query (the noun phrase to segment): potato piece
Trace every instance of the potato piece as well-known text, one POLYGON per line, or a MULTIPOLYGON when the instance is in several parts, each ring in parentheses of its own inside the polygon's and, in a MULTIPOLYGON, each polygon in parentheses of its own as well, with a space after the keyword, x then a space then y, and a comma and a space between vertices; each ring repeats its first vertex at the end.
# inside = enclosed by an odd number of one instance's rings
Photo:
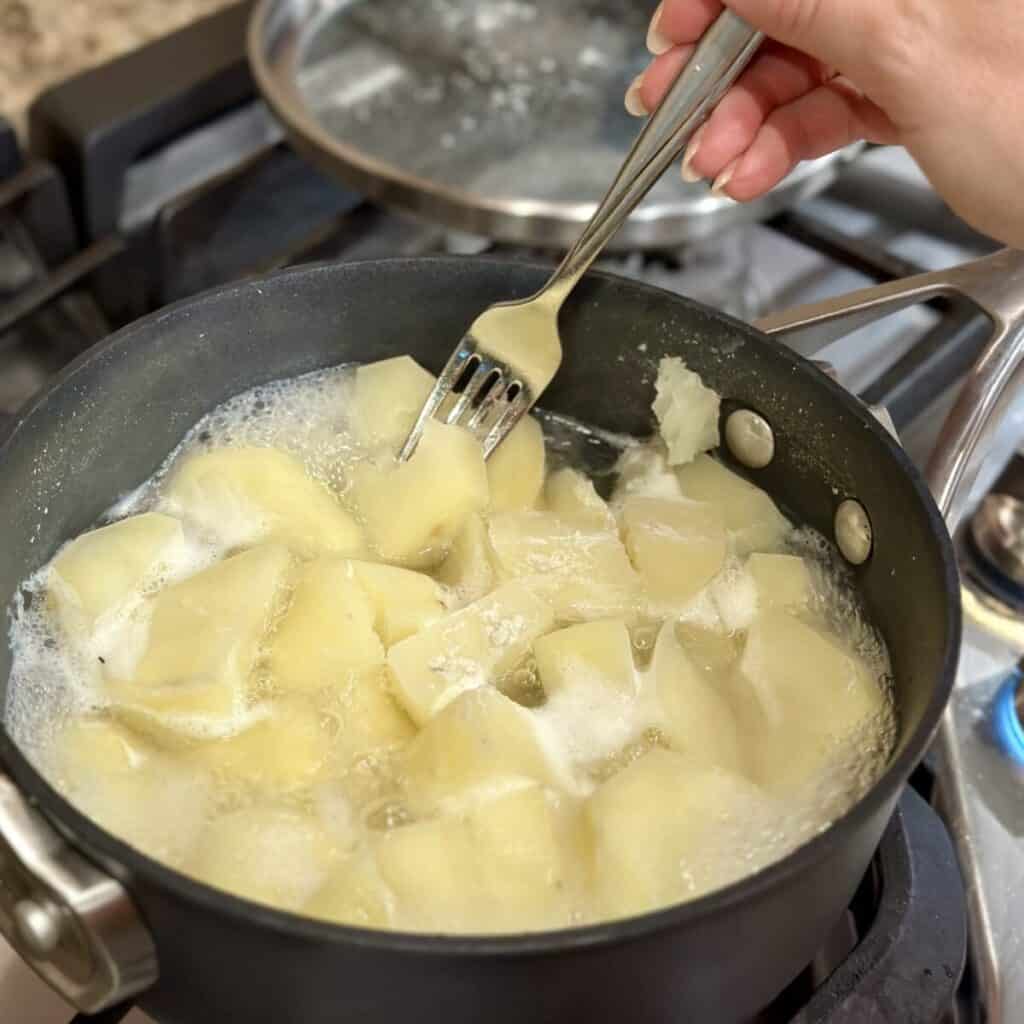
POLYGON ((472 515, 466 521, 454 540, 449 554, 441 564, 436 574, 438 580, 454 591, 460 604, 472 602, 484 596, 494 587, 495 575, 488 531, 483 519, 478 515, 472 515))
POLYGON ((555 751, 547 744, 537 717, 491 687, 482 687, 462 694, 429 722, 406 750, 404 759, 405 779, 410 796, 415 806, 429 808, 446 799, 458 798, 474 787, 510 778, 527 778, 552 785, 564 779, 562 766, 555 760, 555 751))
POLYGON ((573 911, 579 907, 585 867, 579 813, 573 801, 541 786, 531 785, 472 807, 466 819, 477 855, 488 931, 525 931, 569 927, 573 922, 573 911))
POLYGON ((550 696, 575 685, 599 684, 629 697, 636 693, 636 681, 630 637, 625 622, 621 620, 599 620, 571 626, 539 638, 534 643, 534 652, 540 678, 546 694, 550 696))
POLYGON ((499 577, 505 580, 517 579, 550 604, 559 620, 568 622, 617 617, 632 618, 636 613, 640 597, 640 581, 615 533, 577 528, 548 513, 526 512, 496 516, 491 521, 489 531, 499 577))
POLYGON ((711 505, 729 533, 738 554, 743 555, 753 551, 774 552, 781 548, 791 528, 768 495, 710 457, 702 454, 693 462, 677 470, 677 476, 684 495, 690 499, 711 505))
POLYGON ((77 717, 68 720, 53 736, 47 750, 47 759, 53 762, 55 770, 60 778, 74 781, 125 773, 141 767, 154 752, 150 746, 117 723, 103 718, 77 717))
POLYGON ((146 513, 128 518, 82 535, 65 546, 51 564, 48 594, 60 617, 62 625, 69 634, 91 633, 100 618, 138 593, 184 544, 181 525, 175 518, 155 513, 146 513))
POLYGON ((758 591, 755 581, 745 567, 734 561, 730 561, 725 568, 711 583, 708 593, 717 614, 721 627, 728 633, 735 634, 747 630, 757 615, 758 609, 758 591))
POLYGON ((652 664, 660 703, 664 714, 664 730, 674 749, 687 755, 693 764, 700 767, 716 767, 739 774, 744 768, 736 719, 723 688, 698 670, 677 638, 673 623, 666 622, 659 633, 652 664))
POLYGON ((537 420, 526 415, 515 427, 509 435, 494 452, 486 464, 490 495, 490 508, 493 513, 532 509, 536 506, 544 484, 545 472, 545 447, 542 429, 537 420))
POLYGON ((484 626, 490 650, 488 665, 489 671, 495 679, 514 668, 528 653, 535 639, 553 629, 555 619, 551 607, 528 588, 515 581, 501 586, 461 612, 478 617, 484 626))
POLYGON ((812 589, 811 578, 804 560, 797 556, 754 553, 747 560, 747 569, 754 581, 758 592, 759 607, 766 610, 798 611, 807 607, 812 589))
POLYGON ((443 560, 455 537, 469 516, 484 509, 489 499, 487 472, 480 444, 467 429, 429 420, 414 455, 406 463, 381 465, 363 463, 353 468, 351 496, 364 523, 373 547, 384 560, 417 569, 433 567, 443 560))
POLYGON ((415 723, 422 725, 463 692, 485 685, 488 681, 488 666, 490 651, 486 630, 477 615, 466 614, 466 610, 444 618, 427 629, 393 646, 387 653, 387 663, 393 677, 396 698, 415 723))
POLYGON ((667 446, 669 466, 678 466, 691 462, 697 455, 717 447, 720 441, 718 424, 720 400, 716 392, 705 387, 699 375, 688 369, 682 359, 674 356, 661 359, 656 384, 656 396, 653 406, 661 436, 667 446))
POLYGON ((395 911, 395 897, 381 875, 372 853, 361 847, 343 860, 331 873, 327 880, 303 907, 303 913, 309 916, 345 925, 369 928, 387 928, 394 925, 395 911))
POLYGON ((163 492, 166 505, 229 548, 270 541, 285 545, 305 559, 320 554, 358 554, 365 548, 361 529, 328 489, 308 475, 301 462, 289 453, 271 448, 244 447, 217 449, 190 455, 173 474, 163 492))
POLYGON ((304 565, 296 584, 290 604, 270 641, 267 661, 275 683, 288 692, 310 693, 324 688, 343 684, 348 677, 382 665, 384 658, 384 649, 374 629, 376 611, 364 589, 349 576, 349 564, 343 559, 325 558, 304 565))
POLYGON ((615 467, 617 478, 612 501, 619 502, 631 496, 675 500, 683 497, 677 474, 668 466, 668 456, 663 445, 647 443, 630 446, 621 454, 615 467))
POLYGON ((435 382, 435 378, 408 356, 404 355, 361 366, 356 370, 350 420, 353 430, 365 445, 381 445, 395 453, 404 444, 435 382))
POLYGON ((603 531, 616 531, 617 527, 613 516, 605 501, 599 496, 592 481, 575 469, 563 468, 550 475, 545 486, 545 500, 548 509, 564 522, 587 529, 603 531))
POLYGON ((749 632, 738 670, 737 707, 753 759, 754 778, 767 788, 786 791, 816 782, 842 745, 856 738, 858 727, 883 710, 883 693, 864 663, 842 648, 835 639, 783 612, 771 611, 761 614, 749 632))
POLYGON ((644 755, 600 787, 584 806, 593 845, 593 892, 598 912, 613 918, 640 914, 692 898, 735 878, 744 869, 719 856, 737 841, 729 826, 732 821, 740 824, 757 812, 762 799, 756 787, 737 776, 716 770, 697 770, 683 755, 656 748, 644 755))
POLYGON ((393 646, 388 652, 387 661, 394 678, 396 696, 414 721, 421 725, 463 692, 496 680, 526 655, 533 640, 553 627, 551 608, 519 584, 511 583, 498 588, 489 595, 456 613, 440 620, 427 629, 393 646))
POLYGON ((299 700, 274 701, 262 709, 265 716, 235 736, 202 744, 190 755, 198 763, 217 774, 232 780, 240 780, 276 793, 308 785, 323 771, 331 752, 330 740, 313 707, 299 700))
POLYGON ((439 599, 437 583, 428 576, 408 570, 371 562, 351 561, 348 566, 352 576, 367 594, 375 610, 374 628, 386 648, 424 629, 442 616, 444 608, 439 599))
POLYGON ((331 863, 332 847, 327 835, 308 817, 295 812, 267 805, 258 805, 234 811, 217 818, 208 826, 188 864, 188 871, 202 882, 244 898, 286 910, 296 910, 304 905, 326 880, 331 863))
POLYGON ((281 546, 267 545, 233 556, 180 583, 168 587, 145 603, 148 616, 148 643, 128 679, 109 679, 108 692, 118 709, 161 716, 166 727, 200 735, 221 728, 241 711, 245 686, 259 652, 261 641, 274 615, 292 561, 288 552, 281 546))
POLYGON ((80 810, 118 838, 166 864, 177 867, 189 853, 198 836, 210 804, 212 788, 207 774, 166 756, 115 723, 101 719, 87 718, 69 721, 55 736, 49 754, 62 790, 80 810))
POLYGON ((485 916, 486 910, 481 905, 481 888, 476 850, 467 826, 461 820, 448 818, 419 822, 394 829, 374 837, 373 845, 380 874, 396 897, 398 921, 403 929, 442 932, 473 931, 485 916))
POLYGON ((402 746, 415 735, 417 729, 390 692, 387 668, 383 668, 354 676, 344 685, 334 690, 321 706, 322 712, 336 720, 337 725, 333 741, 337 758, 344 768, 369 754, 402 746))
POLYGON ((687 606, 723 569, 727 551, 726 535, 711 509, 701 503, 638 497, 630 497, 622 505, 621 518, 627 551, 642 580, 653 612, 657 615, 678 611, 687 606))
POLYGON ((740 655, 741 646, 736 636, 690 623, 679 623, 676 627, 676 635, 695 667, 716 682, 728 678, 740 655))

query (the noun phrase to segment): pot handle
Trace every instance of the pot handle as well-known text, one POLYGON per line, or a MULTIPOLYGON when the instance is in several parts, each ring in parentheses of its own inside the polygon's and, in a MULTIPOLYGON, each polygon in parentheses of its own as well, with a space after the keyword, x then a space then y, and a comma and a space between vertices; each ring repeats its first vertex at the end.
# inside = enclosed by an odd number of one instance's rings
POLYGON ((947 270, 923 274, 779 313, 758 321, 755 326, 809 358, 839 338, 891 314, 940 296, 959 296, 973 302, 993 323, 993 335, 968 377, 944 425, 925 473, 936 502, 951 530, 960 522, 977 469, 971 458, 997 420, 1009 386, 1024 357, 1024 252, 1009 249, 947 270))
POLYGON ((158 975, 156 952, 151 938, 124 886, 89 862, 28 803, 8 776, 0 772, 0 933, 42 979, 76 1008, 88 1014, 107 1010, 153 985, 158 975))

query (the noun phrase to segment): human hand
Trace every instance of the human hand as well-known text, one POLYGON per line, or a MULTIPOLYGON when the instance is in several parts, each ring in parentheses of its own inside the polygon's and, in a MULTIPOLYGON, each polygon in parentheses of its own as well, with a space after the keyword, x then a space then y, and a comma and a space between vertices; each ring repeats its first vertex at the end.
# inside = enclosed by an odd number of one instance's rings
MULTIPOLYGON (((712 181, 714 189, 739 201, 752 200, 774 187, 802 160, 818 158, 858 140, 905 146, 949 205, 977 229, 1010 244, 1024 245, 1024 76, 1019 57, 1024 50, 1024 6, 1017 0, 988 0, 985 4, 960 0, 725 0, 727 6, 771 38, 691 143, 684 158, 684 178, 712 181)), ((627 109, 640 116, 655 108, 707 27, 722 10, 722 0, 664 0, 653 18, 647 45, 656 58, 627 94, 627 109)))

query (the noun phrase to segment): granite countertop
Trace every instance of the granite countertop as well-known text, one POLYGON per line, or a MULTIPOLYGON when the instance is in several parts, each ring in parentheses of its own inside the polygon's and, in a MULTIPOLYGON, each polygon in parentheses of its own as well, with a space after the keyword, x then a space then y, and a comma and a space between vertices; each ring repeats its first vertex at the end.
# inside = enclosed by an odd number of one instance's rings
POLYGON ((23 115, 30 102, 46 87, 79 71, 111 59, 229 4, 234 0, 0 0, 0 114, 11 118, 19 128, 23 126, 23 115))

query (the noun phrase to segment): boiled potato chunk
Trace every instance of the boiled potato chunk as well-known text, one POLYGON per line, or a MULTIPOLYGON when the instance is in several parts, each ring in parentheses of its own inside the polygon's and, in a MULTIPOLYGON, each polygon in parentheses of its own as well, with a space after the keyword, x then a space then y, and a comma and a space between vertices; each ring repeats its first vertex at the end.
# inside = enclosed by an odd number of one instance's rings
POLYGON ((695 667, 714 679, 722 680, 728 677, 739 657, 741 648, 738 637, 706 626, 690 623, 678 623, 676 627, 676 635, 695 667))
POLYGON ((476 850, 467 826, 459 818, 443 818, 415 823, 391 830, 375 838, 373 843, 380 875, 395 894, 399 921, 403 928, 421 931, 473 931, 483 916, 476 850))
POLYGON ((348 564, 344 559, 328 558, 306 563, 298 579, 289 605, 269 644, 268 664, 276 685, 288 692, 309 693, 342 683, 351 675, 382 665, 384 658, 384 649, 374 627, 376 611, 364 589, 350 577, 348 564))
POLYGON ((578 471, 570 468, 563 468, 550 475, 545 486, 545 499, 547 508, 564 522, 588 529, 614 532, 617 528, 614 518, 607 504, 598 494, 592 481, 578 471))
POLYGON ((631 496, 622 506, 621 518, 627 551, 642 580, 649 601, 656 612, 669 612, 685 608, 721 571, 726 560, 727 544, 725 532, 710 508, 700 503, 631 496))
POLYGON ((757 588, 759 607, 766 610, 798 611, 807 607, 811 594, 812 586, 810 574, 804 560, 797 556, 754 553, 748 559, 747 568, 757 588))
POLYGON ((496 932, 568 927, 579 898, 584 865, 578 819, 571 802, 537 785, 527 785, 473 806, 464 817, 445 817, 397 828, 379 837, 375 843, 380 872, 397 896, 400 925, 418 930, 496 932))
POLYGON ((203 744, 195 749, 192 757, 200 764, 227 779, 237 779, 262 788, 271 793, 287 791, 309 784, 322 772, 331 754, 330 739, 313 707, 300 700, 274 701, 264 709, 265 716, 236 735, 203 744))
POLYGON ((718 424, 720 400, 716 392, 705 387, 699 375, 688 369, 681 358, 669 357, 661 360, 655 387, 656 397, 653 406, 661 436, 667 447, 669 465, 676 466, 691 462, 698 455, 719 445, 719 429, 718 424))
POLYGON ((65 546, 52 563, 50 573, 49 598, 56 606, 66 630, 92 632, 99 618, 137 593, 183 545, 181 524, 176 519, 156 513, 144 513, 84 534, 65 546))
POLYGON ((109 681, 109 694, 117 706, 161 717, 169 728, 202 733, 240 712, 245 686, 279 602, 292 561, 287 549, 269 544, 233 556, 180 583, 169 586, 147 602, 148 642, 129 679, 109 681))
POLYGON ((297 812, 268 805, 257 805, 237 810, 218 817, 208 825, 188 863, 189 872, 203 882, 246 899, 285 909, 298 909, 319 889, 328 876, 333 851, 329 839, 313 820, 297 812))
POLYGON ((124 841, 155 858, 173 866, 179 865, 194 845, 209 809, 212 792, 208 775, 164 755, 116 723, 100 719, 87 718, 66 723, 56 735, 49 753, 63 791, 82 812, 124 841))
POLYGON ((555 619, 551 607, 528 588, 515 581, 501 586, 460 613, 476 616, 483 623, 490 650, 488 666, 493 678, 498 678, 516 666, 529 651, 534 640, 553 628, 555 619))
POLYGON ((754 778, 767 787, 781 791, 815 783, 838 752, 839 742, 855 740, 859 727, 883 710, 883 694, 864 664, 819 630, 783 612, 771 611, 761 614, 749 632, 739 667, 736 708, 742 716, 753 757, 754 778))
POLYGON ((396 696, 414 721, 421 725, 461 693, 496 680, 526 655, 534 639, 551 629, 554 617, 551 608, 520 584, 510 583, 498 588, 487 596, 394 646, 388 651, 387 662, 394 678, 396 696))
POLYGON ((540 678, 546 694, 550 696, 576 685, 600 685, 627 696, 633 696, 637 690, 630 635, 623 620, 599 620, 574 625, 541 637, 534 642, 534 653, 540 678))
POLYGON ((462 694, 429 722, 407 748, 404 759, 405 779, 411 798, 417 806, 432 807, 444 800, 462 796, 475 787, 509 778, 526 778, 554 785, 563 780, 562 766, 548 743, 536 716, 491 687, 485 686, 462 694))
POLYGON ((487 471, 490 493, 490 506, 492 513, 497 513, 535 508, 543 488, 545 473, 545 450, 543 434, 539 422, 526 415, 515 427, 509 435, 494 451, 487 463, 487 471))
POLYGON ((365 548, 361 529, 326 487, 309 476, 298 458, 274 448, 241 447, 219 449, 190 455, 173 474, 163 494, 170 509, 177 512, 228 547, 246 546, 272 540, 288 547, 303 558, 321 554, 357 554, 365 548))
POLYGON ((381 875, 372 853, 363 848, 359 848, 343 860, 331 873, 327 880, 303 907, 303 914, 340 924, 370 928, 386 928, 394 924, 395 912, 395 897, 381 875))
POLYGON ((369 754, 402 746, 416 734, 415 726, 390 692, 388 670, 383 668, 353 677, 344 685, 335 689, 320 706, 322 713, 334 720, 333 737, 335 755, 344 767, 369 754))
POLYGON ((386 648, 423 629, 441 617, 444 611, 435 581, 426 575, 396 567, 363 561, 350 561, 349 571, 368 596, 375 610, 374 628, 386 648))
POLYGON ((384 560, 417 569, 433 567, 443 560, 454 539, 470 515, 483 510, 489 501, 487 473, 481 445, 467 429, 429 420, 414 453, 406 463, 373 464, 363 463, 353 468, 351 496, 366 526, 372 546, 384 560))
POLYGON ((668 455, 663 445, 642 444, 629 447, 621 454, 615 468, 617 477, 613 501, 619 502, 630 496, 675 500, 683 497, 678 478, 668 463, 668 455))
POLYGON ((677 469, 677 476, 684 495, 693 500, 711 505, 728 531, 738 554, 742 555, 753 551, 774 552, 781 548, 791 528, 768 495, 707 455, 701 455, 693 462, 677 469))
POLYGON ((579 813, 571 800, 539 785, 531 785, 473 806, 466 819, 476 849, 488 931, 527 931, 570 926, 581 896, 581 884, 585 871, 579 813))
POLYGON ((438 569, 436 578, 454 593, 459 603, 464 604, 474 601, 483 596, 493 588, 495 575, 487 526, 480 515, 471 515, 455 537, 449 553, 438 569))
POLYGON ((129 772, 142 766, 154 751, 147 743, 117 723, 103 718, 84 717, 69 719, 54 736, 49 751, 58 773, 69 780, 82 780, 129 772))
POLYGON ((741 831, 744 820, 761 799, 756 787, 737 776, 713 769, 698 769, 684 755, 655 748, 641 757, 601 786, 587 802, 585 810, 593 846, 593 890, 597 911, 612 918, 638 914, 692 898, 731 880, 742 868, 727 863, 722 855, 738 838, 731 827, 734 821, 741 831))
POLYGON ((736 773, 743 771, 743 760, 736 718, 723 689, 696 667, 677 637, 673 623, 667 621, 662 627, 655 647, 653 667, 658 697, 664 716, 664 730, 674 749, 685 754, 693 764, 702 767, 716 767, 736 773))
POLYGON ((559 620, 569 622, 602 618, 635 616, 640 598, 640 582, 616 533, 579 528, 564 522, 550 513, 526 512, 495 516, 490 523, 490 536, 500 579, 519 580, 550 604, 559 620))
POLYGON ((407 355, 393 358, 361 366, 356 370, 350 422, 363 444, 383 446, 395 452, 403 445, 435 383, 435 378, 407 355))

